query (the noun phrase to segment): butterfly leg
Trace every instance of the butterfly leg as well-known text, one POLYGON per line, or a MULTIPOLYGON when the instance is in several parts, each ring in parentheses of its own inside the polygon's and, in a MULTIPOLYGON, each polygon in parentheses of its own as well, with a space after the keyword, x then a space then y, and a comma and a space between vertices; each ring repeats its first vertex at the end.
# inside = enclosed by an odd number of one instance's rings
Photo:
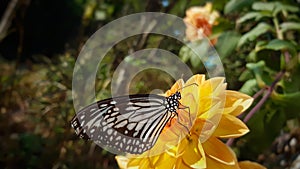
POLYGON ((190 126, 192 126, 192 121, 191 117, 190 108, 187 106, 185 106, 181 104, 179 105, 179 109, 184 109, 182 110, 187 109, 188 109, 188 113, 190 126))
POLYGON ((177 118, 177 122, 187 130, 187 133, 189 133, 189 130, 187 126, 181 123, 177 112, 173 112, 176 114, 177 118))

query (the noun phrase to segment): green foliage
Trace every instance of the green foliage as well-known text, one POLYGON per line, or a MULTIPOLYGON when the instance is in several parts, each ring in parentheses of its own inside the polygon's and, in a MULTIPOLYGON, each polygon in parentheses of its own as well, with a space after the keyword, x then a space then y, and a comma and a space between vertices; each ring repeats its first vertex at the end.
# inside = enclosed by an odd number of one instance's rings
MULTIPOLYGON (((1 59, 0 65, 1 69, 1 82, 0 89, 1 95, 6 99, 1 99, 0 105, 1 109, 0 120, 2 130, 6 136, 2 138, 0 146, 3 152, 0 157, 2 164, 9 168, 50 168, 54 166, 61 168, 81 168, 86 167, 91 168, 95 166, 103 167, 102 162, 96 162, 96 159, 110 159, 110 161, 114 161, 113 155, 103 155, 99 148, 89 150, 91 144, 83 144, 83 141, 78 140, 74 133, 70 128, 70 121, 75 112, 73 108, 71 90, 73 68, 75 63, 75 57, 67 53, 54 59, 50 59, 40 55, 34 60, 39 64, 32 64, 25 68, 19 69, 15 63, 9 63, 1 59), (90 150, 94 157, 90 158, 88 154, 90 150), (89 160, 89 164, 85 163, 89 160)), ((114 162, 111 166, 115 166, 114 162)))
POLYGON ((233 52, 237 46, 238 42, 240 39, 240 34, 234 31, 228 31, 224 32, 219 36, 218 41, 215 47, 218 52, 219 56, 220 54, 221 59, 228 57, 229 55, 233 53, 233 52), (229 42, 231 43, 228 43, 229 42))
POLYGON ((250 6, 253 2, 253 0, 231 0, 225 5, 224 12, 226 14, 233 12, 239 11, 246 7, 250 6))
POLYGON ((243 45, 248 41, 252 41, 257 40, 258 37, 263 34, 267 33, 269 31, 273 31, 273 32, 275 31, 272 26, 268 25, 270 24, 265 23, 261 22, 263 23, 260 23, 251 30, 242 36, 240 40, 239 39, 238 47, 239 47, 243 45))
POLYGON ((206 58, 204 57, 207 57, 208 53, 207 54, 209 47, 209 42, 204 40, 198 40, 200 41, 191 42, 181 48, 179 54, 179 55, 185 63, 186 62, 187 62, 189 59, 192 66, 192 67, 197 68, 198 68, 201 63, 206 61, 206 58))
POLYGON ((290 30, 296 30, 300 31, 300 23, 294 22, 284 22, 280 24, 280 28, 282 32, 283 33, 290 30))
MULTIPOLYGON (((239 90, 250 95, 256 95, 256 100, 253 105, 253 109, 257 109, 255 114, 248 123, 251 132, 242 139, 243 144, 238 144, 240 149, 240 158, 250 159, 259 154, 270 146, 276 137, 287 128, 286 124, 287 120, 291 120, 298 121, 300 116, 298 111, 300 107, 296 100, 300 100, 299 65, 299 24, 294 21, 299 21, 299 8, 297 5, 285 4, 279 1, 271 2, 254 2, 249 10, 249 5, 244 4, 243 7, 247 7, 248 11, 239 16, 236 23, 239 26, 237 31, 242 33, 237 46, 236 50, 245 53, 245 63, 246 69, 243 70, 239 77, 243 84, 239 90), (267 101, 263 103, 260 109, 256 108, 258 101, 267 96, 267 101), (259 91, 262 91, 259 96, 259 91)), ((225 8, 229 16, 234 10, 234 0, 230 0, 225 8)), ((242 53, 237 53, 234 57, 240 57, 242 53)), ((241 1, 235 8, 240 9, 241 1)), ((300 126, 293 126, 294 129, 300 126)))

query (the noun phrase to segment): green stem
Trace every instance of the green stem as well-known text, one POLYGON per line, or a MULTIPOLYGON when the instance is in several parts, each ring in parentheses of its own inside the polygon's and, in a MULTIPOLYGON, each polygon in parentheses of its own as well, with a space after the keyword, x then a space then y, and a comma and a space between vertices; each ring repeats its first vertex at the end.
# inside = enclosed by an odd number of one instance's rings
POLYGON ((277 37, 278 39, 283 40, 283 36, 282 32, 279 27, 279 23, 277 18, 275 16, 273 19, 274 26, 275 25, 277 37))

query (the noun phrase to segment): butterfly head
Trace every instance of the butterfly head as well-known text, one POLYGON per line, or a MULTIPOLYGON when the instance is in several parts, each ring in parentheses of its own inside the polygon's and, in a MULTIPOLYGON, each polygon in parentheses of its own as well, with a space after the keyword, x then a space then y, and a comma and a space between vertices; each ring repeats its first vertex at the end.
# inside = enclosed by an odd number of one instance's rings
POLYGON ((173 93, 174 99, 179 100, 181 99, 181 94, 178 90, 174 95, 173 93))
POLYGON ((168 97, 167 98, 167 102, 166 107, 170 112, 174 112, 178 109, 179 103, 180 98, 181 100, 181 93, 177 91, 177 92, 168 97))

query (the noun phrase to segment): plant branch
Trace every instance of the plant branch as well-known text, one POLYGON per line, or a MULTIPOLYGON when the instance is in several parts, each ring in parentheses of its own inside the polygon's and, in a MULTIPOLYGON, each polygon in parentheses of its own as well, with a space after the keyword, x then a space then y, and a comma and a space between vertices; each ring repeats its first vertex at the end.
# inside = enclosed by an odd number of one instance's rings
POLYGON ((284 70, 280 72, 278 73, 280 74, 278 74, 273 82, 266 92, 266 93, 253 109, 249 112, 243 120, 244 123, 245 121, 245 123, 249 121, 252 116, 257 112, 266 101, 269 97, 274 89, 277 83, 283 76, 285 72, 284 70))
POLYGON ((11 0, 7 7, 7 8, 4 13, 2 19, 1 17, 0 26, 0 41, 5 37, 8 29, 10 27, 11 21, 15 13, 15 9, 17 5, 18 1, 19 0, 11 0))
POLYGON ((263 92, 267 89, 265 88, 261 88, 259 91, 254 94, 253 99, 256 100, 259 96, 263 94, 263 92))
MULTIPOLYGON (((266 92, 264 96, 262 98, 257 104, 246 116, 243 120, 244 123, 248 122, 251 118, 261 107, 267 100, 270 96, 275 88, 276 84, 281 80, 285 73, 285 69, 281 71, 277 74, 277 75, 275 79, 272 83, 270 87, 268 87, 266 92)), ((255 99, 259 96, 264 92, 266 88, 262 88, 261 90, 256 93, 253 97, 255 99)), ((231 138, 225 143, 229 146, 231 146, 235 139, 233 138, 231 138)), ((285 55, 285 59, 288 61, 290 56, 288 52, 285 52, 284 55, 285 55)))

